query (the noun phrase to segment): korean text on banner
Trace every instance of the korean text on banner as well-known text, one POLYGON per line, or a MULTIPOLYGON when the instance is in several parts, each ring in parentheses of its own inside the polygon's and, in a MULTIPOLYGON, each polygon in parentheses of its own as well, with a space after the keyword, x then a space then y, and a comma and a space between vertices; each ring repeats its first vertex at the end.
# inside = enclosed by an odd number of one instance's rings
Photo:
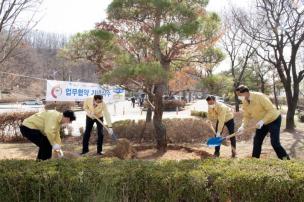
POLYGON ((92 83, 77 82, 61 81, 51 80, 47 80, 46 101, 82 101, 88 97, 91 97, 95 95, 102 95, 105 102, 114 102, 123 101, 125 98, 125 90, 119 87, 113 86, 102 86, 98 84, 92 83))

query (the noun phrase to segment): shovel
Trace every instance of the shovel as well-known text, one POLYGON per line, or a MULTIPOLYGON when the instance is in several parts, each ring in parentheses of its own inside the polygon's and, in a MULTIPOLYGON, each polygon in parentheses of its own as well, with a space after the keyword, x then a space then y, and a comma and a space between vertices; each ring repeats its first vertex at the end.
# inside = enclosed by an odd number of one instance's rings
MULTIPOLYGON (((217 137, 209 138, 207 142, 207 144, 209 147, 213 147, 220 146, 225 139, 230 139, 228 138, 234 137, 238 135, 243 133, 244 131, 240 132, 236 132, 232 134, 225 137, 217 137)), ((254 128, 256 127, 251 127, 253 128, 248 128, 245 130, 249 130, 254 128)))
MULTIPOLYGON (((94 115, 93 115, 96 120, 101 124, 102 124, 105 129, 106 129, 109 134, 110 134, 109 129, 109 128, 105 126, 103 122, 97 117, 94 115)), ((117 139, 117 135, 113 132, 112 136, 111 134, 111 139, 114 141, 118 140, 117 139)))
POLYGON ((234 133, 230 135, 225 137, 217 137, 209 138, 207 142, 207 144, 209 147, 213 147, 220 146, 225 139, 228 139, 237 135, 237 133, 234 133))

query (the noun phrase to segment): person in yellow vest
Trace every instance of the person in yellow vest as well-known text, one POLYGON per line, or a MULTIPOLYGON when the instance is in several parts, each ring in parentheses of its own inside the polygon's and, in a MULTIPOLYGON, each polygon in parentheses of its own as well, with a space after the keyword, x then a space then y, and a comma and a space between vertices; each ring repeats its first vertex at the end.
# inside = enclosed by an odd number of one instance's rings
POLYGON ((75 120, 76 118, 73 111, 67 110, 62 113, 54 110, 46 110, 48 111, 39 112, 30 116, 23 121, 21 127, 20 125, 20 130, 23 136, 25 137, 39 147, 38 155, 36 160, 46 160, 52 158, 52 149, 56 151, 60 151, 62 146, 60 135, 60 130, 61 126, 65 126, 75 120))
MULTIPOLYGON (((234 117, 233 113, 229 107, 222 103, 216 101, 216 98, 213 96, 207 96, 206 100, 208 104, 208 114, 207 116, 209 121, 216 121, 216 127, 215 132, 216 132, 215 136, 220 138, 224 126, 226 126, 229 132, 229 134, 233 134, 234 132, 234 117)), ((235 158, 236 156, 236 139, 237 138, 234 137, 230 138, 231 144, 232 157, 235 158)), ((220 155, 220 146, 216 146, 214 154, 217 157, 221 156, 220 155)))
POLYGON ((97 125, 97 131, 98 135, 97 144, 97 155, 102 155, 103 135, 103 125, 97 121, 95 117, 99 118, 102 122, 104 117, 106 121, 111 136, 113 135, 112 124, 109 112, 108 111, 107 105, 103 102, 103 96, 101 95, 94 95, 94 97, 87 98, 84 102, 83 107, 86 113, 86 126, 85 131, 83 137, 83 142, 82 155, 88 153, 89 151, 89 141, 91 133, 94 123, 98 124, 97 125))
POLYGON ((250 119, 253 119, 257 121, 256 126, 256 132, 254 137, 252 157, 258 158, 260 157, 263 141, 269 131, 270 134, 271 144, 277 155, 279 159, 284 159, 289 160, 289 157, 284 148, 281 146, 280 139, 281 116, 279 111, 275 107, 270 100, 265 94, 257 92, 249 91, 248 86, 241 85, 236 88, 236 93, 243 104, 243 110, 244 112, 242 124, 238 131, 241 132, 247 127, 250 119))

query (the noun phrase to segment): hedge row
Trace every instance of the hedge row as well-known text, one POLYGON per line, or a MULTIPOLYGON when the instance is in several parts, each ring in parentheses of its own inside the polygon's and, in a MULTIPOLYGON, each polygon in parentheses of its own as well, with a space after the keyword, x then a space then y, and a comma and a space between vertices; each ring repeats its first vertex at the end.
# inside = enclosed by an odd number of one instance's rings
MULTIPOLYGON (((208 138, 212 136, 212 132, 208 124, 204 120, 188 119, 164 119, 163 121, 165 126, 167 127, 167 131, 168 141, 172 143, 189 143, 205 141, 208 138)), ((126 138, 133 141, 137 141, 141 140, 145 142, 155 142, 155 132, 154 127, 152 122, 147 124, 146 125, 144 120, 137 121, 131 120, 124 120, 122 121, 118 121, 113 124, 114 131, 118 134, 120 138, 126 138)), ((22 136, 20 132, 19 127, 24 119, 37 112, 14 112, 12 113, 5 113, 0 115, 0 142, 13 142, 26 141, 22 136)), ((96 130, 92 130, 93 134, 91 140, 92 142, 96 143, 97 134, 95 136, 96 130)), ((108 135, 105 135, 105 143, 111 141, 108 135)), ((61 137, 64 137, 64 132, 65 131, 61 130, 61 137)), ((68 135, 72 135, 72 131, 68 131, 68 135)), ((83 134, 83 131, 80 133, 83 134)))
MULTIPOLYGON (((166 111, 176 111, 176 108, 178 108, 178 110, 183 110, 186 104, 186 102, 181 100, 163 100, 163 110, 166 111)), ((147 109, 150 105, 149 103, 145 102, 144 103, 144 109, 147 109)))
POLYGON ((54 160, 42 162, 8 160, 0 161, 0 201, 71 201, 75 202, 80 201, 178 201, 188 202, 201 201, 235 201, 268 202, 304 201, 304 162, 273 160, 269 161, 249 159, 243 160, 208 159, 203 161, 196 160, 180 161, 124 161, 109 159, 102 159, 94 159, 68 160, 54 160))
MULTIPOLYGON (((163 122, 166 127, 167 131, 167 138, 169 143, 201 143, 202 141, 206 141, 209 137, 214 136, 211 129, 204 119, 195 119, 189 118, 187 119, 164 119, 163 122)), ((151 142, 155 142, 155 132, 154 127, 152 122, 145 124, 144 120, 137 121, 131 120, 125 120, 121 121, 118 121, 113 124, 113 128, 115 132, 118 136, 122 138, 126 138, 132 141, 151 142)), ((22 123, 23 119, 31 115, 36 112, 17 112, 15 113, 9 113, 1 114, 0 117, 1 126, 0 127, 0 142, 5 142, 12 141, 10 142, 20 141, 20 140, 24 141, 24 139, 21 135, 19 129, 19 125, 22 123)), ((237 137, 238 141, 243 140, 247 140, 251 138, 253 133, 249 132, 237 137)), ((242 117, 241 113, 235 113, 235 120, 236 126, 235 128, 239 127, 242 117)), ((93 134, 91 140, 92 143, 96 143, 97 135, 93 135, 97 131, 93 130, 93 134)), ((105 135, 105 142, 111 141, 108 135, 105 135)), ((72 131, 68 131, 68 135, 72 135, 72 131)), ((225 127, 224 132, 226 136, 227 130, 225 127)), ((63 136, 63 129, 62 131, 62 138, 63 136)), ((83 131, 80 133, 83 134, 83 131)))
POLYGON ((29 117, 30 116, 36 112, 9 112, 7 113, 1 113, 0 116, 0 142, 4 142, 13 140, 15 141, 19 141, 23 140, 23 139, 20 133, 19 127, 25 118, 29 117))
MULTIPOLYGON (((28 141, 21 135, 20 130, 20 125, 22 124, 23 120, 36 113, 38 112, 36 111, 26 111, 24 112, 15 112, 1 113, 0 116, 0 142, 21 142, 28 141)), ((60 133, 62 138, 65 134, 63 129, 61 129, 60 133)), ((69 136, 70 132, 68 129, 68 134, 69 136)))
POLYGON ((191 116, 196 116, 202 118, 207 118, 208 112, 201 111, 191 110, 191 116))
POLYGON ((68 109, 73 109, 71 108, 75 106, 75 102, 49 102, 45 104, 44 108, 47 110, 56 110, 60 112, 62 112, 68 109))
POLYGON ((300 121, 300 122, 304 123, 304 112, 300 112, 298 115, 298 117, 300 121))
MULTIPOLYGON (((179 119, 176 118, 172 119, 164 119, 163 122, 166 128, 167 139, 169 143, 200 143, 207 140, 208 138, 213 136, 212 130, 205 120, 195 119, 190 118, 184 119, 179 119)), ((155 142, 155 132, 154 127, 152 122, 145 124, 144 120, 135 121, 133 120, 121 120, 123 121, 118 121, 113 124, 113 128, 115 132, 118 136, 122 138, 126 138, 132 141, 137 141, 141 140, 143 142, 155 142)))

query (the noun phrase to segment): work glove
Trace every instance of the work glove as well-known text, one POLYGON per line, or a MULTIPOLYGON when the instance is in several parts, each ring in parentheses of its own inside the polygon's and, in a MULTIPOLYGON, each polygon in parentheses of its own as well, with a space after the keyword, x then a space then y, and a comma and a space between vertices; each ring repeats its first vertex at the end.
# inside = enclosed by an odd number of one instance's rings
POLYGON ((261 129, 264 124, 264 122, 265 121, 261 120, 257 122, 256 127, 257 129, 261 129))
POLYGON ((111 135, 112 137, 113 133, 114 133, 112 128, 108 128, 109 135, 111 135))
POLYGON ((61 146, 58 144, 54 144, 53 147, 53 149, 60 159, 61 158, 64 156, 62 149, 61 151, 61 146))
POLYGON ((54 144, 53 147, 52 147, 54 151, 58 151, 61 150, 61 146, 58 144, 54 144))
POLYGON ((216 137, 221 137, 221 133, 219 132, 217 132, 216 135, 216 137))
POLYGON ((62 150, 60 149, 61 150, 57 150, 56 152, 59 158, 62 158, 64 155, 62 150))
POLYGON ((111 128, 107 128, 109 129, 108 133, 109 131, 109 135, 110 135, 112 140, 115 141, 117 140, 117 137, 113 131, 113 129, 111 128))
POLYGON ((238 96, 238 99, 242 101, 246 100, 245 99, 245 96, 238 96))
POLYGON ((243 123, 237 131, 237 133, 240 133, 244 131, 244 128, 243 123))

